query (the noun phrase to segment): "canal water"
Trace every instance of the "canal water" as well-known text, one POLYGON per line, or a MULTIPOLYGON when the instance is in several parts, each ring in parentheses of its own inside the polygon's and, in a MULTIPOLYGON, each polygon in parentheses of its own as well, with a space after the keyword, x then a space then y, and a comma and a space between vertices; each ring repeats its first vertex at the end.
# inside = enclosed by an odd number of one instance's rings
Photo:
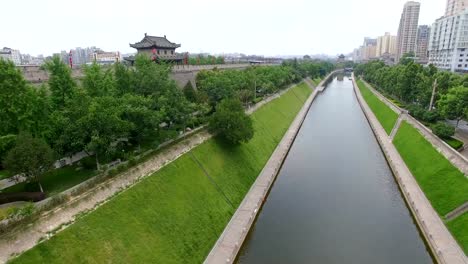
POLYGON ((239 254, 238 263, 407 263, 433 263, 431 258, 406 205, 380 148, 354 95, 352 83, 348 78, 335 77, 324 92, 317 97, 312 106, 257 220, 239 254))

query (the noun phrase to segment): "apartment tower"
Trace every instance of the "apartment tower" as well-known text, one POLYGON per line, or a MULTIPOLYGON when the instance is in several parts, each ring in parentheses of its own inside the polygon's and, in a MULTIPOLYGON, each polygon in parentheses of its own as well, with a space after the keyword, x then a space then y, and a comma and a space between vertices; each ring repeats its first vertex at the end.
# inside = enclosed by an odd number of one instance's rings
POLYGON ((408 1, 404 6, 400 21, 397 38, 397 53, 396 57, 397 61, 405 54, 411 52, 416 53, 416 45, 418 25, 419 16, 420 8, 420 3, 412 1, 408 1))
POLYGON ((468 7, 468 0, 447 0, 446 10, 445 12, 445 16, 451 16, 459 14, 467 7, 468 7))

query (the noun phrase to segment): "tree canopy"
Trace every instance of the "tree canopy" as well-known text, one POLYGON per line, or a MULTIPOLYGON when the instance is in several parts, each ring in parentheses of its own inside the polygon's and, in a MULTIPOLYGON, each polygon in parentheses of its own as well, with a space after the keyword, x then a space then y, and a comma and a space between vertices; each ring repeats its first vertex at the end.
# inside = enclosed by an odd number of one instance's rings
POLYGON ((216 134, 220 136, 230 144, 239 144, 243 142, 248 142, 252 138, 254 133, 252 121, 251 119, 245 112, 240 101, 237 99, 225 99, 216 107, 216 111, 211 118, 209 126, 211 131, 216 134))

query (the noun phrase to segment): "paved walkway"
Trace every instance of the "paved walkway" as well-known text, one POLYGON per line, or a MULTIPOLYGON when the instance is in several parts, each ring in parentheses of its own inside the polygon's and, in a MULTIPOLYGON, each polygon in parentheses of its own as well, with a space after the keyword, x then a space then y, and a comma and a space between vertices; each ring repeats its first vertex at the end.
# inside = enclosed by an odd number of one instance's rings
MULTIPOLYGON (((322 82, 319 88, 315 89, 295 118, 293 122, 259 175, 233 216, 216 243, 207 257, 204 263, 208 264, 233 263, 258 213, 289 151, 313 101, 317 94, 324 89, 322 82)), ((305 82, 312 88, 313 88, 308 81, 305 82)))
MULTIPOLYGON (((62 230, 71 224, 75 220, 75 216, 87 212, 94 210, 106 202, 116 194, 126 190, 140 181, 144 178, 154 173, 167 164, 175 160, 195 147, 201 144, 212 136, 207 131, 202 131, 187 138, 167 149, 145 162, 116 177, 97 185, 88 191, 73 198, 65 204, 51 211, 43 213, 40 218, 35 223, 0 236, 0 263, 4 263, 12 256, 27 250, 35 246, 40 239, 47 238, 55 234, 57 227, 62 230)), ((245 112, 250 114, 266 103, 278 97, 296 85, 292 85, 278 94, 270 96, 245 112)))
POLYGON ((355 93, 362 109, 368 120, 375 135, 379 142, 405 198, 413 214, 435 257, 439 263, 467 264, 468 260, 464 253, 432 206, 419 186, 382 126, 363 98, 357 85, 353 79, 355 93))

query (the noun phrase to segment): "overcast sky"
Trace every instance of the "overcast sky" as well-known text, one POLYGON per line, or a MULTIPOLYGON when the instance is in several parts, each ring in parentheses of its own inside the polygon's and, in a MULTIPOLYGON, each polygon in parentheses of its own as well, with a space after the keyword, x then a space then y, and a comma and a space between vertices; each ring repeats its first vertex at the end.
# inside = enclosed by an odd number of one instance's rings
MULTIPOLYGON (((375 37, 387 31, 396 34, 401 13, 405 0, 163 0, 82 0, 78 1, 58 0, 16 0, 3 2, 0 20, 0 47, 4 46, 17 49, 24 53, 49 55, 53 53, 78 47, 96 46, 108 51, 135 52, 128 44, 140 41, 146 31, 150 35, 166 35, 169 40, 183 45, 178 51, 221 53, 241 52, 246 54, 279 55, 327 54, 332 55, 349 52, 362 43, 365 36, 375 37)), ((421 11, 419 24, 431 24, 444 13, 446 0, 421 0, 421 11)))

